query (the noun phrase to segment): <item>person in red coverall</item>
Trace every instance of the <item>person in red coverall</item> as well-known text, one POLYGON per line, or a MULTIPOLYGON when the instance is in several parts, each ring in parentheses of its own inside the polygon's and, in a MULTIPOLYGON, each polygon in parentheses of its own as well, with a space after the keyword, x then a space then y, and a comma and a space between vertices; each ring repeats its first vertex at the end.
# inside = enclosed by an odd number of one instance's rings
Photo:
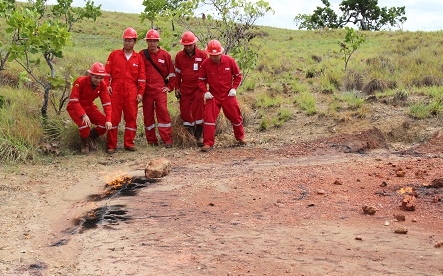
POLYGON ((160 38, 159 32, 151 28, 146 34, 147 49, 138 52, 145 57, 146 79, 146 89, 143 98, 143 113, 146 139, 149 145, 158 145, 158 141, 155 130, 155 116, 157 120, 157 126, 160 137, 166 148, 171 148, 173 143, 171 119, 167 105, 167 93, 173 91, 175 79, 174 67, 171 56, 166 50, 162 49, 158 46, 160 38))
POLYGON ((199 89, 204 95, 205 102, 204 115, 203 146, 200 151, 208 152, 213 147, 215 140, 215 131, 217 118, 221 109, 226 117, 231 123, 233 127, 234 135, 240 145, 246 145, 245 134, 243 124, 243 119, 241 115, 239 104, 236 98, 236 91, 242 80, 242 75, 236 61, 231 57, 223 54, 224 49, 218 39, 209 41, 205 50, 209 57, 201 64, 201 68, 199 72, 199 89))
POLYGON ((80 136, 82 141, 81 146, 81 152, 86 153, 96 149, 94 142, 99 136, 103 135, 106 131, 112 127, 111 120, 111 101, 109 96, 107 87, 103 79, 106 74, 104 65, 102 63, 96 62, 87 71, 90 76, 82 76, 76 79, 73 86, 67 106, 67 110, 74 123, 77 124, 80 136), (98 96, 100 98, 104 112, 104 114, 101 112, 94 103, 94 101, 98 96), (92 128, 92 124, 96 125, 96 127, 92 128))
POLYGON ((146 83, 146 76, 143 56, 140 55, 133 49, 137 39, 137 32, 132 28, 127 28, 123 33, 123 49, 114 50, 110 54, 107 60, 106 66, 106 71, 109 75, 109 78, 105 78, 111 96, 112 106, 112 123, 113 127, 108 132, 107 151, 110 155, 115 152, 117 148, 118 128, 123 113, 123 118, 125 122, 124 139, 124 150, 135 151, 136 147, 134 141, 136 135, 137 127, 136 121, 137 115, 138 103, 142 101, 146 83))
POLYGON ((207 57, 206 52, 197 48, 196 43, 198 39, 192 32, 188 31, 183 33, 180 43, 183 47, 182 51, 178 52, 175 58, 175 65, 176 79, 175 88, 176 96, 180 102, 180 116, 186 129, 196 137, 198 147, 203 146, 203 122, 204 102, 203 95, 198 88, 198 74, 201 64, 207 57))

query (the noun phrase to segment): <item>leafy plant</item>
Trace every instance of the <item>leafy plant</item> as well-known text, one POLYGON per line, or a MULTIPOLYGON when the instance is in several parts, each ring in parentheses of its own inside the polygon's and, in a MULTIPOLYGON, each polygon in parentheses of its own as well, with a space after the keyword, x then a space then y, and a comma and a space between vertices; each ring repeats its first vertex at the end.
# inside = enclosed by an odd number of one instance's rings
POLYGON ((340 48, 340 52, 343 56, 343 59, 345 63, 344 70, 346 71, 350 59, 352 55, 360 46, 364 41, 365 43, 365 39, 364 35, 357 32, 353 29, 348 27, 345 27, 345 32, 346 30, 345 36, 343 41, 339 42, 340 48))

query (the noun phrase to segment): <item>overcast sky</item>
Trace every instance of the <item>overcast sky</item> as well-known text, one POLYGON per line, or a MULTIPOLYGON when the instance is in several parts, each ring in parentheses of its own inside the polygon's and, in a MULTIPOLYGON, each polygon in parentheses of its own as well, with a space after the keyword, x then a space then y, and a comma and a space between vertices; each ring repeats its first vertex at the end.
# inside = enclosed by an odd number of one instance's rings
MULTIPOLYGON (((379 0, 377 4, 381 7, 396 7, 405 6, 407 20, 403 27, 404 30, 415 31, 430 31, 443 30, 443 21, 442 17, 443 9, 443 0, 379 0)), ((297 29, 293 20, 296 15, 301 14, 310 14, 315 10, 317 6, 323 6, 321 0, 267 0, 275 12, 275 14, 268 14, 256 23, 260 25, 271 26, 280 28, 297 29)), ((133 13, 141 13, 144 9, 142 4, 143 0, 94 0, 95 5, 101 4, 103 10, 133 13)), ((329 0, 335 11, 338 11, 338 6, 341 0, 329 0)), ((84 0, 73 0, 73 6, 84 6, 84 0)), ((56 0, 51 0, 47 3, 52 4, 56 3, 56 0)))

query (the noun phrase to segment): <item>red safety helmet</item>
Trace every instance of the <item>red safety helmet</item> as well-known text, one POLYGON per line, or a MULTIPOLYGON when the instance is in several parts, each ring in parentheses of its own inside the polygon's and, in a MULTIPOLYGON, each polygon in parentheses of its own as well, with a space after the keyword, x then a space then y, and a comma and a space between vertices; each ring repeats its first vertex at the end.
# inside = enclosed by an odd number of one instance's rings
POLYGON ((137 39, 137 32, 132 28, 130 27, 126 29, 125 30, 123 33, 122 37, 124 38, 128 38, 128 39, 132 38, 133 39, 137 39))
POLYGON ((145 40, 160 40, 160 36, 158 32, 159 31, 157 31, 153 29, 149 30, 146 34, 145 40))
POLYGON ((222 47, 220 42, 217 40, 213 40, 209 41, 205 50, 207 54, 212 55, 219 55, 223 53, 224 52, 224 48, 222 47))
POLYGON ((105 66, 101 63, 100 62, 96 62, 91 65, 90 69, 87 70, 87 72, 93 75, 102 76, 106 76, 108 75, 105 70, 105 66))
POLYGON ((184 32, 180 41, 180 44, 183 45, 190 45, 195 44, 198 40, 198 39, 191 31, 188 31, 184 32))

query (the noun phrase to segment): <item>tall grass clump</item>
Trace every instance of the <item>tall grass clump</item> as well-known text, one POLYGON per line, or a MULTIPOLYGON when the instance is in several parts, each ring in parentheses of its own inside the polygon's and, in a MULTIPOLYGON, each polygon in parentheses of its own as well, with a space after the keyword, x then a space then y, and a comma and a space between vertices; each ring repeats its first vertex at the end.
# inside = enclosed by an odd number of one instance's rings
POLYGON ((308 115, 313 115, 317 113, 316 100, 315 96, 310 92, 302 92, 295 96, 294 103, 303 111, 308 115))
POLYGON ((37 149, 43 133, 40 121, 40 112, 38 108, 33 107, 33 103, 41 101, 35 94, 28 90, 20 90, 19 94, 16 89, 8 87, 3 87, 1 92, 0 119, 0 160, 2 163, 23 162, 33 159, 37 156, 37 149))

